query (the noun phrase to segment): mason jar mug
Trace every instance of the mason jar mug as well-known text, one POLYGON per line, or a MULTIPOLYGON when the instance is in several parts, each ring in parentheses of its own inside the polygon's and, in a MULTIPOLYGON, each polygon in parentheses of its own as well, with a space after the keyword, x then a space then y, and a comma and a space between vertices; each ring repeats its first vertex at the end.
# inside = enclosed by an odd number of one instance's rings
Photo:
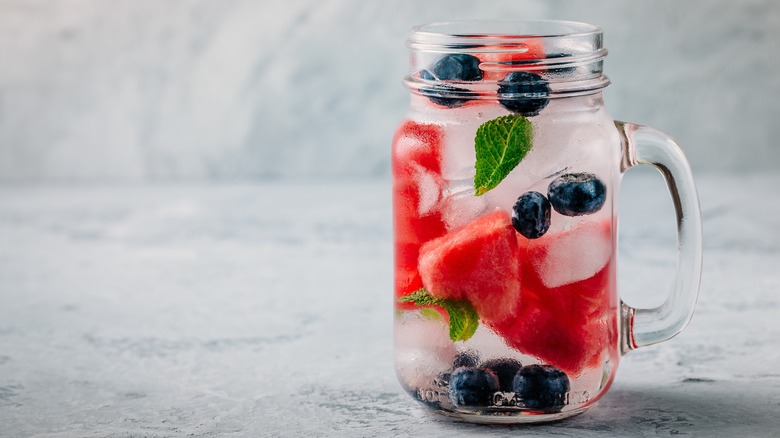
POLYGON ((434 411, 470 421, 493 423, 539 422, 565 418, 585 411, 605 393, 615 376, 620 356, 635 348, 665 340, 677 334, 690 320, 698 291, 701 263, 701 228, 698 201, 689 166, 680 148, 669 136, 651 128, 612 120, 604 107, 602 91, 610 82, 602 71, 606 53, 601 28, 583 23, 551 21, 471 21, 430 24, 414 28, 408 41, 411 69, 404 82, 411 93, 411 104, 393 139, 392 158, 395 268, 395 367, 401 385, 413 398, 434 411), (652 309, 635 309, 621 302, 616 287, 617 202, 621 179, 628 168, 641 164, 653 165, 663 174, 674 202, 678 228, 678 264, 673 287, 663 305, 652 309))

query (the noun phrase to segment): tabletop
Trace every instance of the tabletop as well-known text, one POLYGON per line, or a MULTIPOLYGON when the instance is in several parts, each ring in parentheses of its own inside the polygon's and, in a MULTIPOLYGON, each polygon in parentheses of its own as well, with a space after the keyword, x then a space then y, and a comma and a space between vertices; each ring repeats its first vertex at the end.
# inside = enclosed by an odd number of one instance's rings
MULTIPOLYGON (((103 186, 0 186, 0 437, 227 436, 565 436, 777 436, 780 429, 780 205, 780 174, 736 175, 708 173, 697 176, 704 221, 704 267, 698 307, 691 324, 675 339, 626 354, 610 392, 585 414, 557 423, 535 426, 490 426, 461 423, 429 414, 399 388, 392 365, 392 248, 390 190, 388 181, 264 182, 246 184, 103 186)), ((674 273, 676 244, 672 204, 659 176, 642 172, 626 176, 621 197, 619 285, 623 299, 635 306, 654 306, 662 301, 674 273)))

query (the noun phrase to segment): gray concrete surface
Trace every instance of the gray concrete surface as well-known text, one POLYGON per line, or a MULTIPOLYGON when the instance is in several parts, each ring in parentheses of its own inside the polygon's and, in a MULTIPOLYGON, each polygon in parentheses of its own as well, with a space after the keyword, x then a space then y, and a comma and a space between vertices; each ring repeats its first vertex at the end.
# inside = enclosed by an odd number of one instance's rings
MULTIPOLYGON (((529 427, 493 427, 456 423, 428 414, 397 385, 392 365, 392 271, 389 184, 378 182, 72 187, 40 186, 0 186, 0 437, 335 436, 562 436, 566 437, 641 436, 777 437, 780 406, 780 313, 780 212, 776 191, 778 175, 734 176, 710 173, 698 175, 705 226, 705 265, 698 310, 690 326, 675 339, 627 354, 611 391, 589 412, 561 423, 529 427)), ((651 305, 665 294, 674 265, 674 226, 670 202, 657 175, 631 172, 626 179, 621 199, 620 287, 624 298, 633 305, 651 305)))

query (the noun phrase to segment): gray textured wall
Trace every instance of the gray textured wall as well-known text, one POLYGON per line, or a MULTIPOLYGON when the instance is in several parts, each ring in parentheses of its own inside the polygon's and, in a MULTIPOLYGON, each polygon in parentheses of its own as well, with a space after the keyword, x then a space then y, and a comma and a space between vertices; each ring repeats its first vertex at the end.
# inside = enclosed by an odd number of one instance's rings
POLYGON ((780 2, 767 0, 737 1, 515 1, 437 1, 366 2, 354 0, 264 2, 260 1, 0 0, 0 180, 13 182, 70 181, 226 180, 271 177, 338 177, 387 175, 390 136, 408 101, 400 82, 408 62, 404 41, 410 27, 423 22, 467 18, 556 18, 586 21, 604 26, 610 55, 605 66, 614 84, 607 90, 607 104, 614 117, 652 125, 672 133, 684 147, 696 170, 773 170, 779 161, 780 115, 780 2))

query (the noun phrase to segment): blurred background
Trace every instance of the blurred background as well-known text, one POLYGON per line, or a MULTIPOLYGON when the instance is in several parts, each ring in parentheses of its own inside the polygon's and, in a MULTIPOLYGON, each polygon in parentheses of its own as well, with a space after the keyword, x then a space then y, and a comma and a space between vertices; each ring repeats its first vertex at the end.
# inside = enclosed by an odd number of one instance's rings
POLYGON ((780 52, 780 3, 772 0, 657 1, 631 2, 608 0, 593 2, 561 1, 424 1, 365 2, 354 0, 290 0, 283 2, 248 0, 110 0, 0 0, 0 181, 15 183, 103 183, 183 181, 241 181, 261 179, 382 178, 389 174, 389 143, 395 126, 403 116, 409 97, 400 82, 406 71, 408 57, 404 43, 411 26, 425 22, 470 18, 552 18, 585 21, 603 26, 609 54, 605 68, 613 83, 606 91, 607 106, 614 117, 661 128, 679 139, 696 171, 773 171, 780 155, 773 139, 780 138, 780 52))

